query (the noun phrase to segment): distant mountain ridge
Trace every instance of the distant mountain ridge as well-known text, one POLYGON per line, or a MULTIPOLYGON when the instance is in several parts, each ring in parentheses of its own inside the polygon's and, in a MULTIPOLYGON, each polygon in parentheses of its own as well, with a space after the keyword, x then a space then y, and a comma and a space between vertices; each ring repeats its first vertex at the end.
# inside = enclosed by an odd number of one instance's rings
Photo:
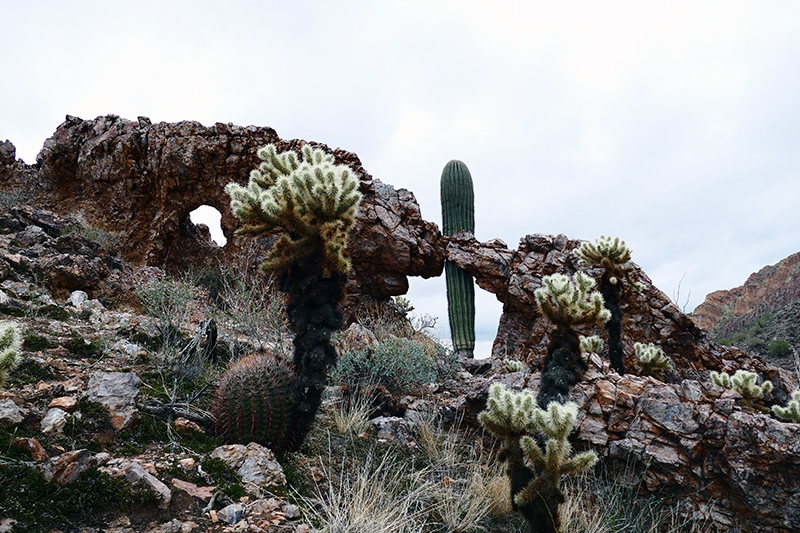
POLYGON ((791 305, 800 299, 800 252, 793 254, 774 265, 767 266, 750 275, 744 285, 728 290, 721 290, 710 293, 702 304, 697 307, 691 316, 697 325, 709 331, 710 335, 716 339, 728 339, 769 312, 758 336, 767 342, 775 339, 765 339, 764 335, 788 341, 797 348, 800 340, 788 337, 795 337, 794 331, 787 331, 793 322, 786 319, 786 314, 794 316, 799 305, 791 305), (777 327, 776 321, 785 326, 777 327))

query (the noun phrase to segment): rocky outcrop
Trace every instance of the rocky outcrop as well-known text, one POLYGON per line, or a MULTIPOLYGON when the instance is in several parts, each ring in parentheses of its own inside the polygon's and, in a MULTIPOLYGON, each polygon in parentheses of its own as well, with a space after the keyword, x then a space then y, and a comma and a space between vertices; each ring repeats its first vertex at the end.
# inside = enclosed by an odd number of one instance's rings
MULTIPOLYGON (((589 370, 569 398, 579 404, 575 448, 595 450, 607 468, 615 469, 641 487, 642 495, 652 494, 679 508, 682 516, 708 520, 720 530, 753 533, 789 533, 800 529, 800 489, 794 481, 800 477, 800 425, 782 422, 770 416, 741 406, 741 396, 716 386, 709 380, 684 379, 676 383, 664 383, 653 378, 630 375, 621 376, 610 370, 609 364, 593 354, 589 359, 589 370)), ((477 425, 477 413, 484 409, 490 385, 499 380, 513 390, 529 389, 537 393, 541 375, 517 372, 503 376, 474 377, 469 380, 471 390, 458 401, 465 422, 477 425)))
MULTIPOLYGON (((4 142, 0 162, 0 184, 4 189, 21 188, 30 192, 32 201, 57 213, 73 215, 85 224, 108 232, 117 238, 122 256, 135 265, 182 267, 190 265, 217 265, 218 260, 235 260, 246 244, 244 238, 233 238, 238 222, 232 215, 224 186, 231 181, 246 183, 250 171, 258 165, 257 148, 273 142, 282 150, 300 151, 306 140, 282 140, 272 128, 217 123, 210 128, 195 122, 153 123, 144 116, 132 121, 110 115, 87 121, 70 116, 45 143, 34 167, 15 160, 13 145, 4 142), (202 230, 190 222, 189 214, 200 205, 210 205, 222 213, 221 228, 229 243, 223 248, 216 247, 202 230)), ((309 143, 333 154, 337 163, 349 165, 359 178, 364 199, 351 240, 354 274, 350 292, 353 298, 384 298, 405 293, 408 287, 407 276, 438 276, 444 267, 439 228, 421 218, 420 209, 411 191, 397 190, 369 176, 355 154, 316 143, 309 143)), ((268 248, 269 239, 261 240, 260 253, 268 248)))
POLYGON ((702 304, 695 309, 691 316, 699 326, 713 333, 717 338, 729 337, 744 325, 758 318, 764 313, 778 310, 800 298, 800 259, 800 251, 784 259, 775 265, 765 267, 750 276, 742 286, 727 290, 721 290, 710 293, 702 304))
MULTIPOLYGON (((533 292, 542 285, 541 277, 559 272, 570 275, 581 269, 597 279, 601 271, 596 268, 581 266, 572 252, 582 241, 568 239, 565 235, 554 236, 535 234, 522 238, 518 250, 512 251, 501 241, 495 240, 480 244, 470 233, 461 232, 449 238, 445 258, 471 273, 480 287, 494 294, 504 304, 497 335, 493 347, 493 356, 500 358, 512 354, 537 368, 545 354, 552 325, 537 310, 533 292)), ((658 344, 672 360, 680 376, 692 376, 708 370, 731 371, 741 368, 760 373, 766 377, 780 381, 779 371, 769 366, 759 357, 746 354, 740 350, 718 346, 662 292, 655 287, 649 277, 635 264, 632 278, 643 285, 641 293, 629 288, 624 291, 622 305, 624 311, 623 336, 627 355, 626 368, 634 368, 632 356, 634 342, 658 344)), ((582 334, 606 336, 600 329, 585 329, 582 334)))

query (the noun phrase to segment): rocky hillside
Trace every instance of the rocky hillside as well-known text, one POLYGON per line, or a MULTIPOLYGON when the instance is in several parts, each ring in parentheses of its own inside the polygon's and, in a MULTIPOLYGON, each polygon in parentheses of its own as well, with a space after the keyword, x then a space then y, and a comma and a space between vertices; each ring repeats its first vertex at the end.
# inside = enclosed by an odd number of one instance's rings
POLYGON ((794 353, 800 353, 800 331, 797 324, 800 317, 800 252, 784 259, 775 265, 767 266, 750 276, 742 286, 727 290, 716 291, 708 295, 703 303, 698 306, 691 316, 697 325, 706 329, 712 337, 725 344, 734 345, 752 353, 782 357, 787 357, 786 346, 790 346, 794 353))
MULTIPOLYGON (((280 319, 281 299, 262 285, 246 286, 234 303, 225 299, 230 269, 252 284, 266 279, 251 275, 269 241, 250 246, 232 233, 237 225, 219 190, 227 179, 244 180, 259 143, 274 141, 295 150, 306 141, 281 141, 272 129, 217 124, 211 129, 196 123, 152 124, 142 116, 135 122, 110 116, 87 121, 68 116, 32 167, 15 160, 13 144, 0 145, 0 319, 18 324, 23 334, 22 360, 0 392, 0 471, 15 483, 0 483, 0 530, 49 530, 122 533, 196 531, 306 532, 347 515, 341 507, 365 494, 383 503, 397 485, 417 499, 379 507, 403 513, 389 519, 417 531, 510 531, 521 527, 510 518, 466 515, 466 508, 487 510, 497 445, 476 423, 493 383, 536 392, 551 326, 537 311, 532 296, 546 274, 596 271, 578 264, 571 251, 580 243, 565 236, 527 235, 515 251, 496 239, 482 244, 465 232, 446 239, 422 217, 412 194, 371 178, 352 154, 319 145, 358 170, 365 201, 349 248, 353 259, 347 306, 353 324, 341 337, 340 358, 363 350, 368 369, 383 357, 398 357, 380 370, 382 408, 365 408, 370 417, 354 431, 340 428, 350 383, 332 374, 330 395, 306 447, 277 461, 268 449, 250 444, 226 445, 218 440, 209 412, 214 383, 228 362, 251 350, 286 357, 292 340, 280 319), (406 291, 408 275, 439 276, 445 258, 467 271, 505 304, 492 359, 454 361, 439 349, 419 348, 417 332, 379 331, 403 323, 402 317, 364 311, 406 291), (187 216, 201 203, 218 207, 229 244, 219 249, 187 216), (146 303, 146 295, 167 295, 177 303, 165 313, 146 303), (505 357, 525 362, 522 371, 506 372, 505 357), (440 420, 447 431, 430 432, 429 419, 440 420), (179 352, 181 365, 163 357, 179 352), (433 364, 424 373, 410 364, 433 364)), ((785 405, 798 380, 760 355, 716 344, 634 265, 632 275, 645 289, 624 295, 626 364, 633 369, 631 344, 642 341, 662 346, 676 367, 659 378, 613 372, 598 354, 585 355, 588 371, 569 397, 581 408, 572 442, 577 449, 595 449, 610 483, 586 489, 577 500, 593 503, 610 532, 625 514, 639 516, 660 501, 674 514, 649 520, 648 531, 690 531, 692 525, 705 525, 704 531, 789 532, 800 530, 800 471, 799 424, 782 421, 767 413, 772 405, 785 405), (732 372, 747 368, 776 386, 755 408, 743 407, 741 395, 713 384, 710 371, 732 372), (622 492, 632 486, 635 497, 614 508, 605 497, 622 492)))

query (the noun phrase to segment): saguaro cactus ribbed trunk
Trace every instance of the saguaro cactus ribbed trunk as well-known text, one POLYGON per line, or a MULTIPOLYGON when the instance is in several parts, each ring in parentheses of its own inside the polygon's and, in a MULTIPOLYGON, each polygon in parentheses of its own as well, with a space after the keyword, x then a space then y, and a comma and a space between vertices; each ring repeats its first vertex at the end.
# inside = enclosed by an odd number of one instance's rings
MULTIPOLYGON (((448 306, 448 315, 454 351, 462 353, 468 357, 472 357, 475 343, 475 325, 474 282, 470 274, 458 268, 450 262, 445 262, 448 306)), ((440 186, 442 210, 443 234, 448 237, 462 230, 474 233, 474 193, 471 175, 466 165, 459 160, 451 160, 443 169, 440 186)))

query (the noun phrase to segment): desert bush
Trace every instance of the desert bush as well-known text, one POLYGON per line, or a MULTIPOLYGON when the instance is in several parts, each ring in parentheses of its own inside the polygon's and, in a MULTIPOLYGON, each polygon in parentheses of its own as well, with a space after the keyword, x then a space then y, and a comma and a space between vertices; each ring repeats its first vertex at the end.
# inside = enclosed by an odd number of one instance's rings
POLYGON ((281 357, 288 358, 291 354, 291 334, 285 310, 285 298, 277 289, 275 276, 262 274, 241 264, 238 268, 225 267, 218 270, 212 278, 206 273, 206 283, 215 305, 214 316, 222 329, 232 335, 235 339, 244 341, 257 351, 268 350, 281 357))
POLYGON ((382 385, 392 392, 407 391, 435 381, 439 373, 439 366, 437 360, 445 358, 447 354, 445 349, 437 345, 432 353, 429 345, 420 341, 405 339, 386 339, 374 347, 344 353, 340 357, 337 365, 332 373, 332 377, 335 382, 350 385, 364 385, 370 383, 382 385))
POLYGON ((195 374, 198 370, 181 361, 180 353, 184 343, 182 338, 181 329, 189 319, 190 313, 189 304, 193 297, 191 286, 186 280, 172 279, 166 277, 147 283, 136 291, 145 313, 155 318, 159 335, 157 361, 161 364, 180 374, 195 374))
POLYGON ((782 358, 786 356, 790 353, 791 349, 791 345, 788 341, 775 339, 769 342, 767 348, 771 356, 775 357, 782 358))

